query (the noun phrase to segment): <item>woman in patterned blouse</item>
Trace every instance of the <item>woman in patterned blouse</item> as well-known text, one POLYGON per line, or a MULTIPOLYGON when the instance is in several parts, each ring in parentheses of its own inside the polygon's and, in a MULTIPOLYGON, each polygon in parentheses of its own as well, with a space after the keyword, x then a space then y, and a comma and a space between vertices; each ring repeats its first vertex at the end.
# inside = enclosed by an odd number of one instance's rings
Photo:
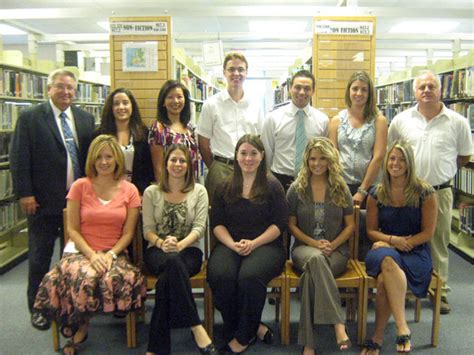
POLYGON ((158 114, 157 121, 153 123, 149 135, 149 142, 156 181, 160 181, 162 162, 166 148, 172 144, 184 144, 190 151, 193 163, 193 167, 194 176, 198 178, 199 157, 197 141, 194 132, 194 127, 190 124, 191 116, 191 104, 189 91, 184 85, 174 80, 170 80, 165 83, 161 89, 158 97, 157 110, 158 114))

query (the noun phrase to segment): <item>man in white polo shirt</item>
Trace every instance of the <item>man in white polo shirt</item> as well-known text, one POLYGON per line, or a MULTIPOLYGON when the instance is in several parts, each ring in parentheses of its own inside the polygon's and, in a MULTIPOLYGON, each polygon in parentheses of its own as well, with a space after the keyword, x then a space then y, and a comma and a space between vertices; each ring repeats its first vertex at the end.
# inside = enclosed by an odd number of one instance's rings
POLYGON ((432 184, 437 192, 439 206, 438 211, 438 217, 435 234, 431 240, 430 245, 434 269, 438 271, 444 280, 442 296, 441 314, 447 314, 451 310, 446 294, 449 289, 448 284, 448 247, 450 239, 453 197, 450 181, 456 173, 457 169, 465 165, 470 159, 473 149, 469 124, 466 118, 448 108, 440 101, 441 93, 441 84, 437 75, 430 71, 422 71, 414 80, 413 87, 417 105, 397 115, 390 124, 388 135, 389 144, 398 139, 402 139, 411 143, 415 154, 417 175, 432 184))
POLYGON ((234 149, 238 140, 245 134, 251 134, 260 135, 263 124, 263 116, 259 102, 246 96, 243 89, 243 84, 247 76, 248 64, 244 55, 236 52, 231 52, 224 58, 224 75, 227 81, 227 90, 223 90, 210 98, 204 103, 197 128, 199 148, 204 161, 208 168, 208 172, 205 183, 211 203, 216 186, 233 172, 234 149))

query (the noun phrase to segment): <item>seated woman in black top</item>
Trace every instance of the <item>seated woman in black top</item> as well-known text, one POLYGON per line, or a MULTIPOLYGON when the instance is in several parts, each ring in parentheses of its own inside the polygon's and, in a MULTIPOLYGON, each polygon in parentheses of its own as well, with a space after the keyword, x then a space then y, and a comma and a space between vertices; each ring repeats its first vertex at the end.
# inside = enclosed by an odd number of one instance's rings
POLYGON ((267 343, 271 342, 273 334, 270 328, 260 321, 266 297, 266 284, 281 273, 285 260, 285 255, 280 235, 287 225, 287 204, 283 188, 279 182, 267 171, 263 144, 257 135, 245 135, 238 141, 234 155, 234 172, 229 181, 218 187, 212 203, 211 214, 211 229, 219 242, 214 249, 210 257, 208 267, 208 281, 212 290, 216 307, 222 313, 225 335, 227 343, 223 350, 232 353, 239 353, 246 350, 258 337, 267 343))

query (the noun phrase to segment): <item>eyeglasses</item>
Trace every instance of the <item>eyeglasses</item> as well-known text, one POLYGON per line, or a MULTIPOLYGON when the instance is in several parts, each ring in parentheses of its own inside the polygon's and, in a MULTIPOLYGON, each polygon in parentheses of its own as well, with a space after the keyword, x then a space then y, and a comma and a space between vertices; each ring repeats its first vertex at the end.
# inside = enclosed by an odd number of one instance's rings
POLYGON ((231 68, 226 68, 226 71, 229 73, 234 73, 236 71, 240 74, 244 73, 245 71, 246 73, 246 68, 242 67, 234 68, 236 67, 229 67, 231 68))
POLYGON ((76 89, 75 87, 71 85, 59 84, 54 84, 51 86, 58 90, 65 91, 74 91, 76 89))

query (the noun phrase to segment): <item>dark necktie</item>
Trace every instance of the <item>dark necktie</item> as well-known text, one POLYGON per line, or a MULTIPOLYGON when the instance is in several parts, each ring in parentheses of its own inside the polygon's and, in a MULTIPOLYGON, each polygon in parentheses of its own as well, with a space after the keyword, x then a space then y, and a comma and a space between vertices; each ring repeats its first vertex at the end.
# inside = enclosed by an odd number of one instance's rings
POLYGON ((73 169, 74 179, 75 180, 80 177, 81 173, 80 172, 80 168, 78 154, 78 149, 71 128, 66 120, 67 116, 65 112, 61 112, 60 117, 61 121, 61 125, 64 137, 66 143, 66 147, 70 157, 72 164, 73 169))

